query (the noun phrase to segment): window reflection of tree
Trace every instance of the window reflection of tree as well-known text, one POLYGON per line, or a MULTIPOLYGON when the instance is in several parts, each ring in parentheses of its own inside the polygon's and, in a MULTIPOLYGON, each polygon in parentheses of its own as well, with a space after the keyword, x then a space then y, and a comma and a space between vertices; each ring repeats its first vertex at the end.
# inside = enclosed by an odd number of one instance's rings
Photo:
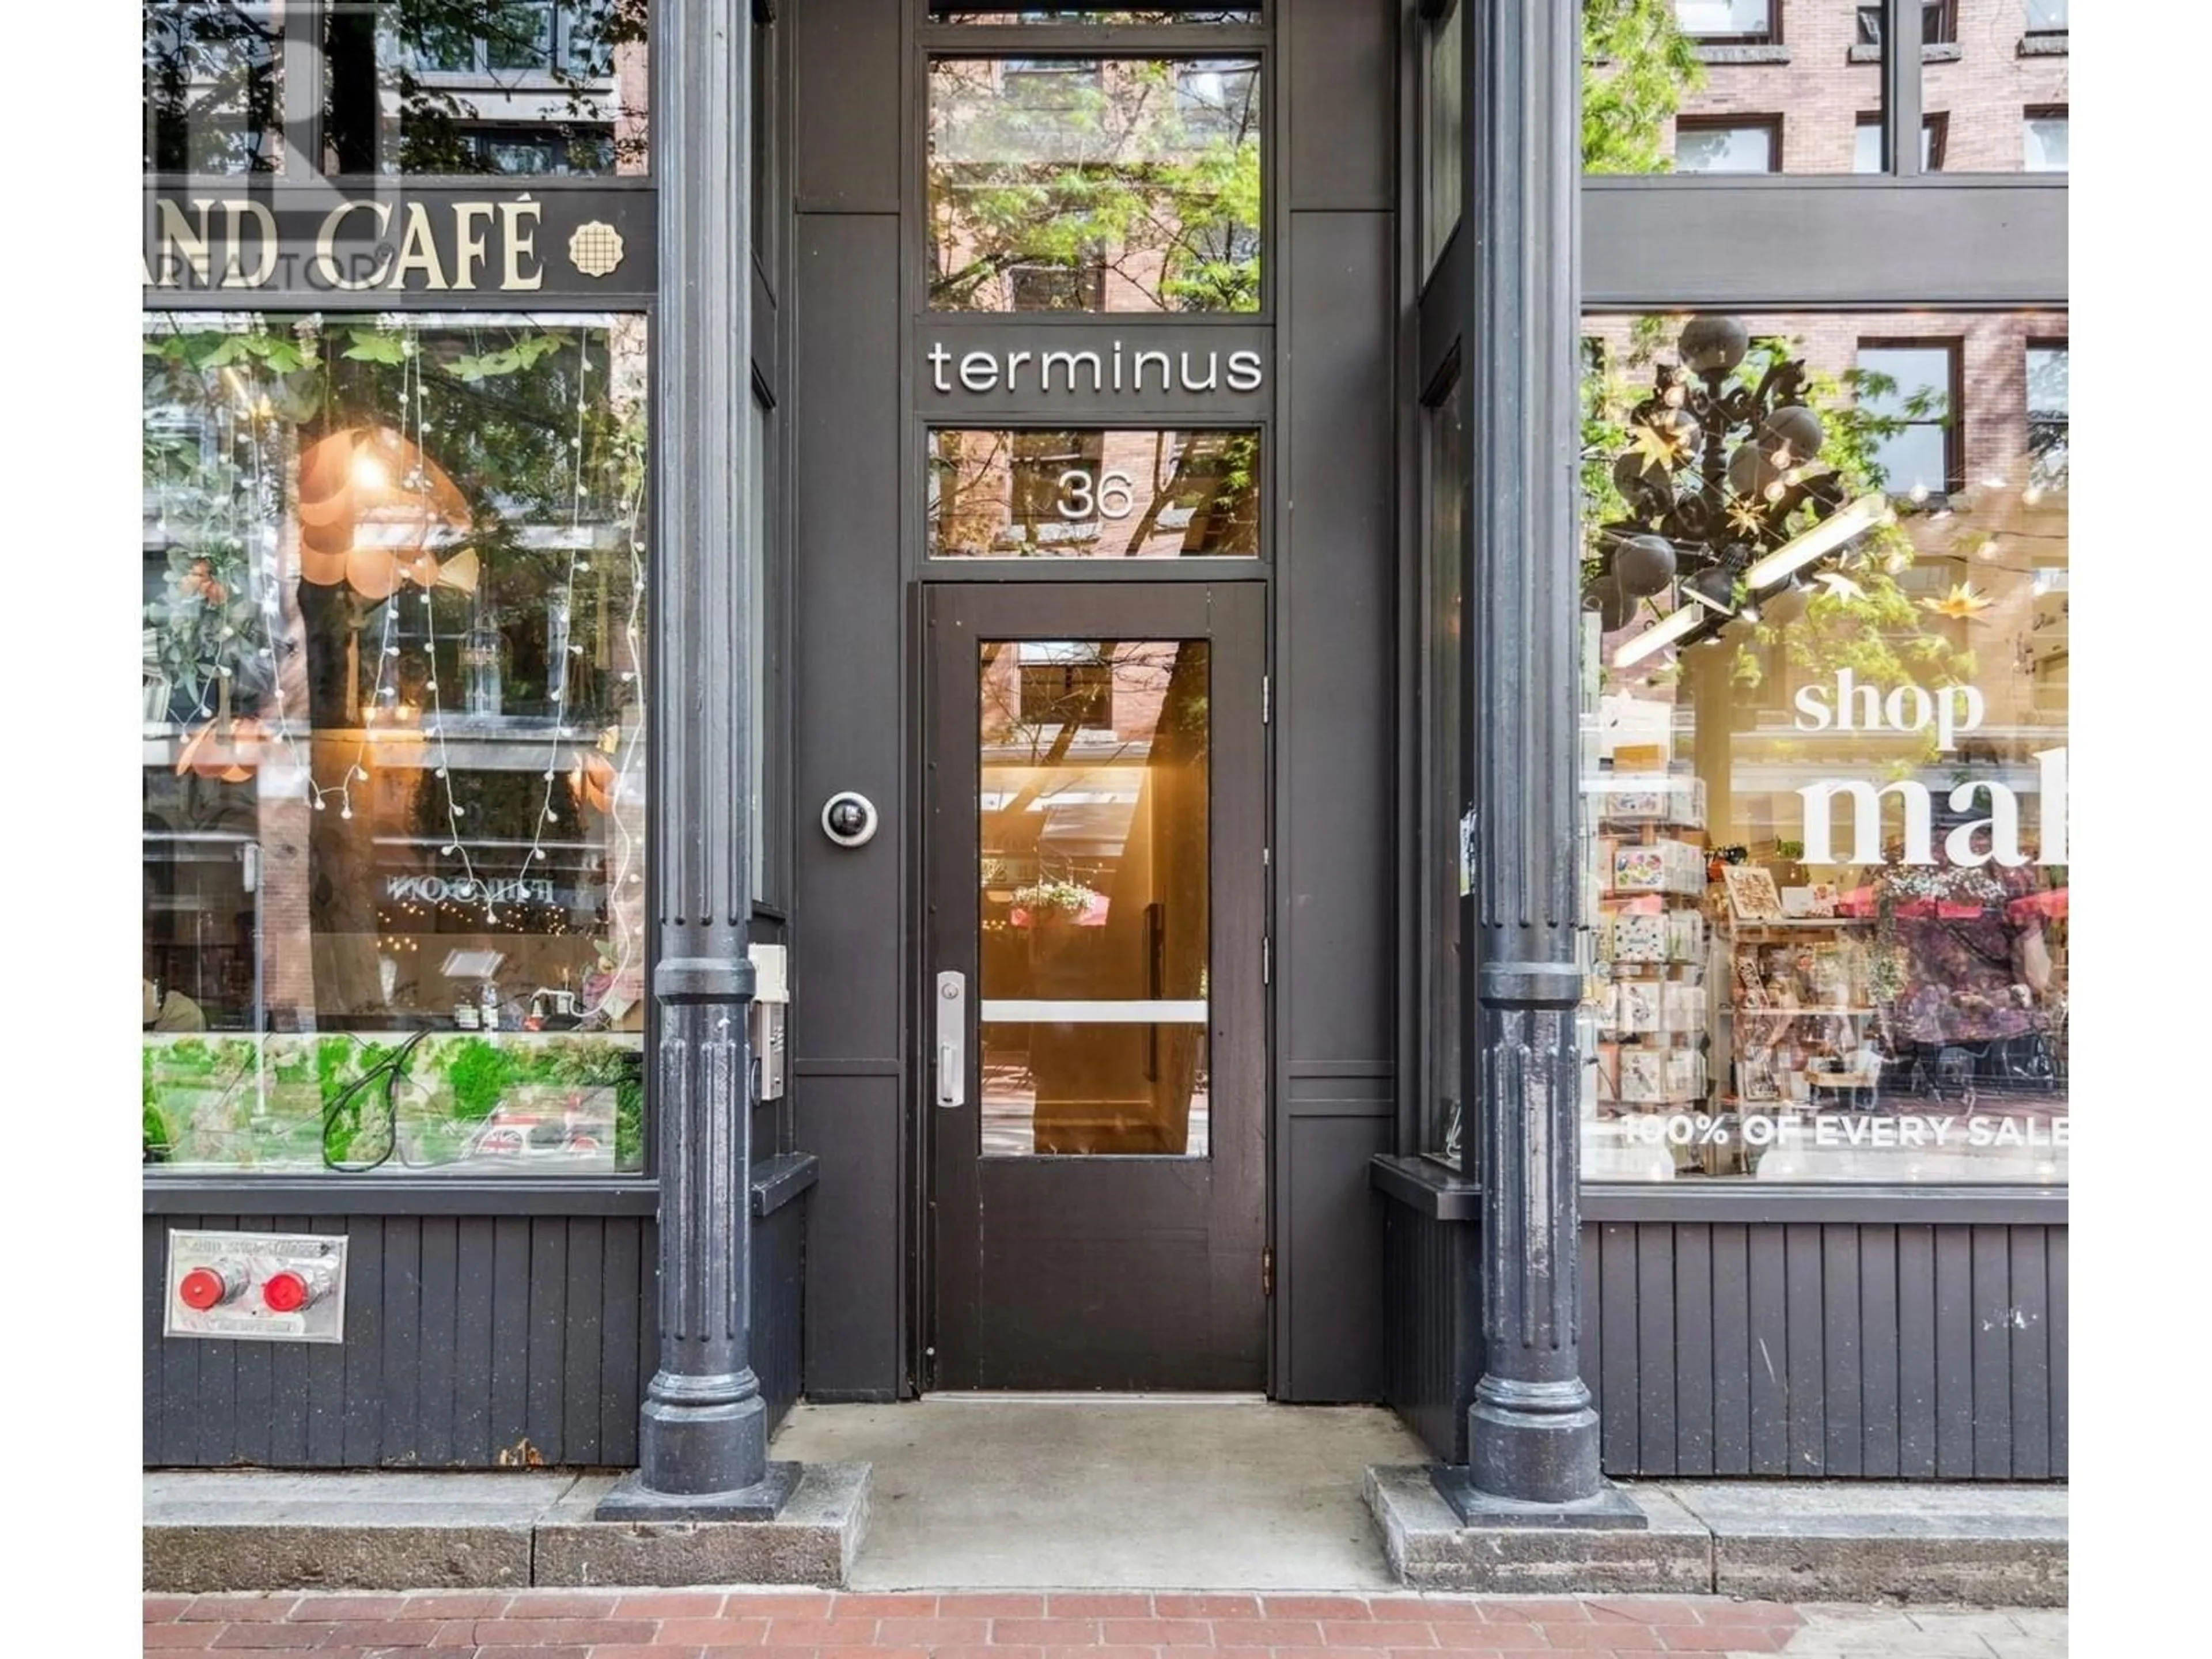
POLYGON ((1156 309, 1171 311, 1248 311, 1258 307, 1260 177, 1257 66, 1249 60, 945 60, 932 63, 930 303, 945 309, 1156 309))

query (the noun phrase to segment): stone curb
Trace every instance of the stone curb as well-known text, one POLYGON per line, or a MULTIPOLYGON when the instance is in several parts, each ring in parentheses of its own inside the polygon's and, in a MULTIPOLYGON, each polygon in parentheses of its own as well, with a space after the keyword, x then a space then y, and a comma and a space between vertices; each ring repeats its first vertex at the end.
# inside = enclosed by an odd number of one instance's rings
POLYGON ((1936 1602, 2016 1607, 2064 1607, 2068 1595, 2068 1549, 2063 1488, 1878 1486, 1847 1482, 1743 1482, 1620 1486, 1618 1489, 1650 1518, 1648 1529, 1467 1528, 1436 1490, 1425 1466, 1370 1467, 1363 1487, 1393 1572, 1410 1589, 1518 1594, 1711 1594, 1778 1601, 1936 1602))

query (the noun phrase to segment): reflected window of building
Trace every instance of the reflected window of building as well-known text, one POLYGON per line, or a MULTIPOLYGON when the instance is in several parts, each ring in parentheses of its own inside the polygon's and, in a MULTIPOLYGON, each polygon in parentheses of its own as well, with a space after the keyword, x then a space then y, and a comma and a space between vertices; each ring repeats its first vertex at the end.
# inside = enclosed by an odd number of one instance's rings
POLYGON ((933 309, 971 311, 1242 312, 1257 309, 1261 297, 1261 76, 1256 58, 938 58, 928 66, 928 301, 933 309))
POLYGON ((1705 43, 1762 44, 1777 39, 1777 0, 1675 0, 1675 15, 1681 32, 1705 43))
POLYGON ((2069 0, 2027 0, 2026 27, 2029 36, 2063 36, 2069 32, 2069 0))
MULTIPOLYGON (((1926 0, 1922 9, 1922 40, 1923 46, 1952 44, 1957 40, 1957 26, 1954 0, 1926 0)), ((1856 39, 1862 46, 1879 46, 1884 41, 1884 6, 1881 4, 1859 4, 1856 9, 1856 39)))
POLYGON ((173 1169, 585 1174, 641 1168, 645 935, 646 334, 641 318, 482 313, 465 320, 281 313, 164 313, 145 319, 142 727, 145 1158, 173 1169))
POLYGON ((1947 494, 1958 480, 1956 457, 1961 448, 1954 415, 1957 406, 1957 350, 1949 343, 1887 343, 1861 342, 1852 378, 1857 394, 1857 409, 1870 437, 1869 460, 1887 489, 1924 500, 1947 494))
POLYGON ((1677 122, 1674 159, 1677 172, 1705 173, 1768 173, 1780 171, 1782 120, 1781 116, 1732 118, 1684 118, 1677 122))
POLYGON ((2063 106, 2030 108, 2023 118, 2024 169, 2029 172, 2069 172, 2069 111, 2063 106))
POLYGON ((1848 312, 1717 319, 1657 313, 1585 318, 1610 347, 1586 427, 1582 842, 1589 945, 1584 1009, 1583 1172, 1589 1179, 2056 1182, 2068 1165, 2067 502, 2062 477, 2038 453, 2063 453, 2063 323, 2040 313, 1885 315, 1877 337, 1848 312), (1939 466, 1952 485, 1944 495, 1916 486, 1939 466))
MULTIPOLYGON (((1879 113, 1859 115, 1855 131, 1854 173, 1868 174, 1884 173, 1882 118, 1879 113)), ((1945 116, 1939 114, 1923 117, 1920 146, 1920 167, 1923 173, 1942 171, 1945 116)))
POLYGON ((650 0, 500 0, 479 7, 395 6, 375 0, 337 0, 325 9, 322 40, 324 168, 334 173, 568 174, 599 175, 646 172, 647 52, 650 0))
POLYGON ((1262 14, 1260 5, 1227 7, 1188 0, 1140 8, 1085 6, 1009 7, 1001 0, 928 0, 927 21, 936 24, 1005 27, 1024 25, 1070 25, 1147 27, 1187 24, 1202 26, 1252 26, 1261 22, 1262 14))
POLYGON ((282 149, 281 3, 245 3, 236 0, 169 0, 142 6, 143 166, 149 173, 212 174, 273 172, 279 169, 282 149))
POLYGON ((2063 342, 2030 343, 2026 350, 2026 365, 2031 479, 2033 486, 2045 491, 2066 489, 2068 483, 2069 410, 2068 346, 2063 342))

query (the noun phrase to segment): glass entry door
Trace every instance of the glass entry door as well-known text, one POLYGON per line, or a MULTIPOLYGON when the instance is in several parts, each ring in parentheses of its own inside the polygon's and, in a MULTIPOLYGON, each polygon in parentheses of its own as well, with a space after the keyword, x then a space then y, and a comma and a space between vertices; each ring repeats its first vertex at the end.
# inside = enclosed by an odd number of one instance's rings
POLYGON ((1264 831, 1261 592, 1251 585, 935 586, 929 603, 929 913, 924 1028, 932 1192, 934 1388, 1255 1389, 1265 1383, 1262 968, 1264 831))

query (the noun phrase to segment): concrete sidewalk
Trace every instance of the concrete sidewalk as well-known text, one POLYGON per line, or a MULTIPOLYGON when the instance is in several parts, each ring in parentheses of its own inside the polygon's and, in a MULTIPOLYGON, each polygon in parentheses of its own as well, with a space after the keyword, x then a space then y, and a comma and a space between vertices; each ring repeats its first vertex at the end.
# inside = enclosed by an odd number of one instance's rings
POLYGON ((1645 1659, 1669 1654, 1801 1659, 2064 1659, 2064 1613, 1836 1607, 1702 1598, 1486 1598, 1085 1592, 944 1595, 708 1590, 640 1593, 562 1591, 145 1598, 147 1652, 252 1650, 265 1656, 313 1655, 323 1659, 1510 1659, 1551 1651, 1593 1659, 1645 1659))

